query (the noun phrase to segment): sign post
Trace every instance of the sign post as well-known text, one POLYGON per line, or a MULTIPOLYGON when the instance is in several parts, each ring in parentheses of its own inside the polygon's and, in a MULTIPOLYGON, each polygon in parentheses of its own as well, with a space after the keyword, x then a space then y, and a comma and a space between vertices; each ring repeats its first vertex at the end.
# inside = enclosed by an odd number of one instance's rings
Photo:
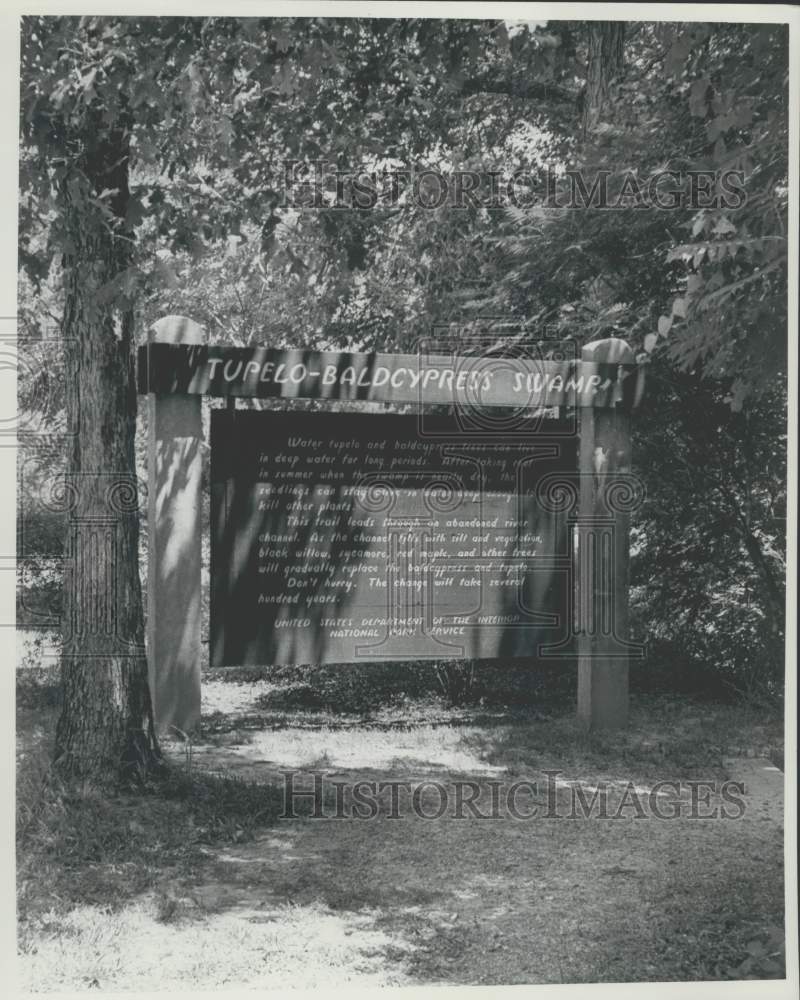
MULTIPOLYGON (((630 413, 625 406, 587 407, 580 410, 579 477, 579 514, 577 520, 578 600, 578 716, 589 729, 611 729, 625 727, 628 711, 628 676, 631 645, 628 640, 629 540, 630 511, 636 498, 632 487, 630 413)), ((587 363, 612 367, 634 363, 632 349, 622 339, 610 338, 584 346, 581 358, 587 363)))
MULTIPOLYGON (((203 437, 200 395, 148 392, 148 524, 147 651, 150 685, 156 726, 159 732, 189 733, 200 719, 201 627, 202 456, 203 437)), ((205 337, 200 325, 182 316, 168 316, 151 328, 151 344, 200 345, 205 337)))

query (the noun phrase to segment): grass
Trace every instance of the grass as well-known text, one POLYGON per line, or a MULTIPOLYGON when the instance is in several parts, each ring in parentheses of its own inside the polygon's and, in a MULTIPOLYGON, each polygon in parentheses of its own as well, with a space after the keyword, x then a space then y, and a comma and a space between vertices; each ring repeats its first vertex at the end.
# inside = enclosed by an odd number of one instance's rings
POLYGON ((305 988, 323 988, 357 981, 360 986, 390 985, 397 978, 378 958, 389 937, 369 926, 369 920, 329 913, 319 907, 288 908, 279 913, 258 911, 214 914, 201 911, 197 905, 165 920, 163 899, 145 898, 115 914, 94 906, 79 906, 64 916, 44 915, 36 931, 36 947, 23 965, 26 987, 36 991, 95 989, 176 990, 202 984, 207 989, 244 984, 252 988, 287 988, 301 981, 305 988))
POLYGON ((283 804, 277 789, 232 777, 221 777, 173 764, 166 778, 151 786, 144 796, 102 794, 88 786, 63 783, 50 768, 48 741, 43 740, 35 747, 22 751, 18 758, 17 787, 17 840, 20 847, 18 873, 21 909, 50 907, 76 889, 76 873, 80 879, 80 898, 102 905, 117 906, 138 893, 157 886, 165 869, 186 873, 202 859, 201 845, 241 842, 278 816, 283 804))
POLYGON ((18 887, 18 939, 24 987, 32 991, 96 988, 152 990, 200 984, 207 988, 233 984, 273 988, 292 986, 302 967, 302 984, 307 988, 358 981, 359 985, 392 984, 395 975, 380 959, 389 938, 362 914, 332 914, 325 905, 239 906, 234 913, 194 889, 213 871, 224 848, 246 842, 273 824, 283 804, 276 788, 231 777, 213 776, 179 764, 170 769, 168 778, 143 796, 104 796, 87 787, 63 785, 50 769, 48 737, 56 721, 50 705, 39 711, 20 709, 17 795, 18 887))
POLYGON ((610 733, 586 733, 572 713, 557 713, 531 726, 499 726, 468 741, 476 751, 496 765, 523 770, 534 762, 538 769, 561 769, 569 777, 579 778, 587 774, 615 776, 623 775, 633 780, 657 780, 667 774, 672 778, 723 776, 726 757, 754 755, 770 757, 783 752, 783 721, 771 711, 671 696, 641 696, 632 698, 629 722, 626 730, 610 733))
POLYGON ((771 978, 782 976, 781 830, 764 823, 661 824, 424 822, 282 821, 278 768, 315 766, 351 780, 361 777, 527 775, 550 767, 589 780, 608 777, 645 781, 720 774, 725 754, 782 748, 781 721, 763 710, 670 696, 635 697, 629 730, 614 735, 586 734, 576 725, 572 708, 505 709, 497 702, 457 709, 432 691, 419 700, 390 695, 366 714, 335 712, 339 694, 314 708, 303 707, 305 678, 295 675, 204 682, 204 720, 197 745, 171 747, 169 778, 141 795, 100 796, 88 788, 62 785, 49 769, 49 749, 57 702, 52 679, 22 680, 18 702, 18 819, 19 947, 25 984, 35 990, 211 988, 226 985, 266 987, 435 983, 571 982, 771 978))

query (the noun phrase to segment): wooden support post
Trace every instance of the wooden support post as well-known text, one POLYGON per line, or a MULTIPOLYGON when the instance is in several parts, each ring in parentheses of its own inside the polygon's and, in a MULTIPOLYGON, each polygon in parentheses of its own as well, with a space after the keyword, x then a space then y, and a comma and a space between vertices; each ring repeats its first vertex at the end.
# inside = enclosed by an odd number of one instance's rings
MULTIPOLYGON (((630 414, 621 406, 583 407, 580 412, 580 507, 577 525, 578 537, 578 716, 588 729, 611 729, 623 727, 627 723, 629 655, 631 647, 628 640, 629 538, 629 514, 624 504, 614 504, 614 497, 619 489, 626 490, 625 479, 631 472, 630 414)), ((609 366, 610 376, 618 364, 632 364, 635 359, 631 349, 622 339, 610 338, 584 346, 582 361, 609 366)))
MULTIPOLYGON (((147 649, 149 677, 157 731, 173 735, 192 732, 200 717, 201 677, 201 592, 202 432, 201 395, 148 393, 148 598, 147 649)), ((198 324, 182 316, 169 316, 153 324, 149 343, 196 344, 204 343, 204 331, 198 324)))

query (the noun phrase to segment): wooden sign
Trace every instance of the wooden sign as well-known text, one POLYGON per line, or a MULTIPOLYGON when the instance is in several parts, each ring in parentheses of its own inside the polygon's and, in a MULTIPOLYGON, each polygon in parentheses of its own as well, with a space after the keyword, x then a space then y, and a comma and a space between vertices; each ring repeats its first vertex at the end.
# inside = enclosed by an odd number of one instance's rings
POLYGON ((628 638, 629 519, 636 490, 631 473, 630 414, 642 393, 642 374, 627 343, 613 337, 583 346, 580 361, 538 361, 527 357, 366 354, 205 346, 202 328, 186 317, 170 316, 154 325, 151 342, 139 351, 139 389, 148 394, 149 528, 147 648, 155 720, 160 731, 192 732, 200 716, 203 435, 201 395, 323 399, 422 404, 414 415, 285 411, 213 411, 212 424, 211 662, 215 664, 326 663, 366 660, 529 657, 532 662, 562 654, 577 662, 578 716, 592 729, 624 726, 628 704, 628 660, 641 652, 628 638))
POLYGON ((548 434, 547 422, 523 441, 482 443, 461 436, 453 418, 440 418, 432 436, 422 432, 419 417, 290 411, 211 411, 211 666, 355 662, 361 660, 546 657, 548 649, 570 643, 572 562, 567 516, 548 502, 554 488, 576 490, 576 438, 548 434))

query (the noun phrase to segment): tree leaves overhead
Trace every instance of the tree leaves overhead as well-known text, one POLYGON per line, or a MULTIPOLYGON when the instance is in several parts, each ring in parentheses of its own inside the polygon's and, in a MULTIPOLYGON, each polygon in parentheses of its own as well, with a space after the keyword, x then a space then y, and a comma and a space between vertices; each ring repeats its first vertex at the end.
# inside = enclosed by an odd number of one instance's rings
POLYGON ((35 18, 25 18, 23 35, 22 172, 25 193, 22 258, 37 281, 46 269, 40 256, 59 248, 58 212, 53 215, 52 191, 78 164, 80 152, 70 140, 90 118, 101 128, 130 130, 131 197, 124 219, 114 219, 114 191, 85 192, 87 211, 139 241, 140 289, 158 284, 165 272, 152 264, 157 249, 198 257, 225 249, 244 225, 260 227, 262 252, 297 282, 325 280, 341 294, 354 293, 353 272, 384 271, 379 282, 360 283, 363 317, 386 313, 381 297, 391 280, 411 281, 417 291, 413 335, 433 303, 435 321, 465 309, 523 317, 546 312, 565 334, 583 340, 609 328, 649 351, 666 351, 675 365, 732 379, 731 401, 740 406, 748 392, 760 391, 780 369, 785 312, 787 166, 786 31, 780 25, 644 24, 620 28, 564 22, 537 26, 475 21, 317 18, 35 18), (608 170, 612 192, 628 184, 629 211, 498 210, 435 213, 408 204, 399 211, 286 212, 287 162, 303 166, 324 159, 332 168, 355 169, 392 158, 408 166, 482 170, 553 165, 579 168, 590 186, 594 171, 608 170), (658 210, 638 208, 636 184, 658 170, 735 172, 742 205, 658 210), (48 218, 49 249, 32 245, 33 217, 48 218), (769 335, 772 348, 752 347, 769 335), (416 266, 396 269, 405 256, 416 266))
POLYGON ((668 170, 680 171, 684 178, 696 177, 695 198, 674 209, 642 208, 632 199, 628 210, 559 212, 537 209, 521 214, 507 213, 505 229, 494 240, 498 272, 488 306, 535 313, 541 305, 553 311, 569 302, 573 335, 584 340, 606 326, 647 352, 663 351, 677 368, 729 380, 729 403, 740 408, 749 394, 768 392, 785 371, 787 282, 788 108, 786 85, 788 31, 781 25, 644 25, 629 33, 624 50, 622 76, 611 85, 595 127, 572 155, 571 164, 590 176, 598 170, 609 170, 608 191, 618 194, 621 177, 636 173, 644 190, 649 176, 668 170), (612 302, 596 291, 613 287, 612 302))

